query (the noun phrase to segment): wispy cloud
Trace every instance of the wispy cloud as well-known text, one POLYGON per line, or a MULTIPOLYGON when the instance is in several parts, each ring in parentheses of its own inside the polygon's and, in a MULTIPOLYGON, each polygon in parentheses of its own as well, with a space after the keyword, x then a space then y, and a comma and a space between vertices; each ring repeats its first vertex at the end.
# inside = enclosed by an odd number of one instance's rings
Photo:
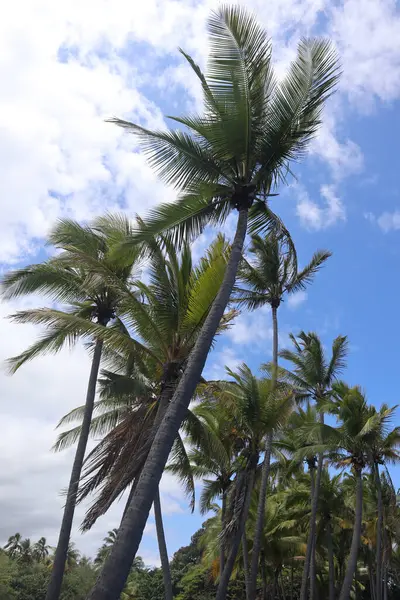
POLYGON ((287 300, 287 304, 289 308, 294 309, 298 308, 300 306, 307 300, 307 292, 303 290, 299 290, 299 291, 290 295, 287 300))
POLYGON ((325 201, 323 205, 318 204, 310 199, 308 194, 303 187, 297 187, 298 200, 296 212, 303 226, 312 230, 318 230, 325 229, 332 226, 338 222, 346 220, 346 211, 340 199, 336 194, 334 186, 328 185, 323 185, 320 190, 321 196, 325 201))

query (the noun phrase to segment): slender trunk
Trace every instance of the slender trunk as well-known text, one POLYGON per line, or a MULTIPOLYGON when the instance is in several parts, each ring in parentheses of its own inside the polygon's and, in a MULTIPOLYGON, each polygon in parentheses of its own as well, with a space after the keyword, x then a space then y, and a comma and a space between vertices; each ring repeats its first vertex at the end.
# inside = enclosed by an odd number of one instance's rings
POLYGON ((262 582, 263 587, 262 588, 262 600, 267 600, 267 577, 265 560, 265 556, 262 556, 261 559, 262 582))
POLYGON ((376 600, 382 600, 382 542, 383 520, 383 514, 382 491, 378 464, 374 464, 374 471, 375 481, 377 492, 377 525, 376 548, 376 600))
MULTIPOLYGON (((316 579, 316 524, 318 505, 319 493, 323 467, 323 454, 318 454, 317 474, 314 493, 316 498, 315 507, 315 513, 313 521, 314 523, 314 529, 313 544, 311 552, 310 569, 310 600, 316 600, 317 596, 316 579)), ((320 423, 323 424, 324 422, 324 414, 320 411, 320 423)))
POLYGON ((310 565, 315 532, 315 517, 313 519, 314 511, 316 515, 317 505, 317 500, 315 492, 315 467, 310 470, 310 487, 311 485, 310 494, 311 506, 309 531, 307 542, 306 552, 301 585, 300 596, 300 600, 306 600, 308 585, 308 580, 310 569, 310 565))
POLYGON ((85 409, 79 438, 72 469, 64 510, 60 532, 54 559, 50 581, 48 586, 45 600, 57 600, 59 599, 66 561, 78 490, 83 463, 88 440, 95 398, 97 379, 100 365, 103 343, 100 339, 96 341, 91 368, 86 397, 85 409))
POLYGON ((278 581, 279 571, 277 571, 275 570, 273 581, 273 583, 271 595, 271 600, 275 600, 276 598, 277 593, 278 589, 278 581))
POLYGON ((224 534, 226 525, 226 510, 227 496, 227 492, 224 488, 222 495, 221 521, 221 527, 220 550, 220 574, 222 574, 224 570, 225 566, 225 538, 224 534))
POLYGON ((335 600, 335 583, 334 560, 333 546, 332 533, 332 528, 331 521, 329 518, 327 525, 327 543, 328 557, 329 579, 329 600, 335 600))
POLYGON ((154 509, 156 528, 162 572, 163 572, 163 577, 165 593, 165 600, 172 600, 173 598, 172 581, 169 562, 164 530, 162 516, 160 496, 159 490, 158 488, 154 500, 154 509))
POLYGON ((310 600, 316 600, 317 596, 316 591, 316 534, 314 538, 311 554, 310 569, 310 600))
POLYGON ((357 482, 356 487, 356 496, 355 519, 351 548, 346 571, 340 595, 339 600, 349 600, 354 573, 356 568, 361 536, 362 514, 363 493, 362 476, 362 470, 357 468, 356 473, 357 482))
POLYGON ((92 590, 88 596, 88 600, 116 600, 120 597, 142 537, 147 518, 169 454, 203 370, 212 342, 231 295, 242 253, 247 228, 248 208, 239 210, 237 228, 223 282, 209 313, 189 359, 184 373, 178 385, 172 401, 154 440, 130 505, 121 524, 116 541, 92 590))
POLYGON ((294 557, 293 555, 291 564, 290 583, 290 592, 291 600, 295 599, 294 598, 294 557))
POLYGON ((282 600, 286 600, 285 588, 283 578, 282 572, 281 570, 280 577, 280 583, 282 596, 282 600))
POLYGON ((243 557, 243 561, 245 580, 246 596, 246 600, 249 600, 250 596, 250 583, 249 560, 248 545, 247 543, 246 532, 244 531, 242 535, 242 545, 243 557))
MULTIPOLYGON (((261 546, 261 542, 264 524, 266 499, 270 468, 270 461, 272 442, 272 430, 268 435, 267 440, 262 468, 262 473, 259 496, 257 511, 255 531, 253 544, 250 577, 249 600, 255 600, 256 594, 258 569, 261 546)), ((277 308, 276 304, 272 304, 273 342, 273 363, 271 387, 274 394, 277 379, 278 357, 278 331, 277 308)))
POLYGON ((387 600, 388 596, 388 591, 387 572, 387 564, 385 564, 383 568, 383 573, 384 571, 383 578, 383 600, 387 600))
POLYGON ((369 556, 368 563, 369 561, 368 568, 369 579, 370 587, 371 600, 376 600, 376 594, 374 577, 372 563, 371 553, 369 553, 369 556))
POLYGON ((230 551, 227 557, 224 572, 221 574, 216 596, 216 600, 225 600, 230 579, 241 541, 249 511, 252 491, 254 486, 255 470, 258 462, 255 457, 252 462, 256 463, 250 466, 250 471, 248 479, 245 499, 241 514, 238 518, 239 522, 233 540, 230 551))

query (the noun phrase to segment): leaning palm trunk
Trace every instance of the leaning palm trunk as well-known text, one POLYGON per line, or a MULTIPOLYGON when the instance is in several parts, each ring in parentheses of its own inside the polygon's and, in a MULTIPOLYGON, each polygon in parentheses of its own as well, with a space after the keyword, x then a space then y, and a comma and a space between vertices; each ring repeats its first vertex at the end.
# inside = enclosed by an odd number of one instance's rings
POLYGON ((221 520, 221 526, 220 549, 220 575, 223 571, 225 566, 225 544, 224 533, 226 525, 226 511, 227 495, 227 491, 224 489, 222 493, 222 497, 221 520))
POLYGON ((116 541, 106 561, 98 579, 88 598, 92 600, 117 600, 122 591, 141 540, 149 512, 171 449, 201 375, 214 337, 231 295, 242 253, 247 228, 248 208, 240 208, 236 232, 222 285, 209 313, 189 359, 185 372, 180 381, 172 401, 156 435, 131 502, 122 521, 116 541))
POLYGON ((335 582, 334 559, 333 545, 332 534, 332 526, 329 518, 327 525, 327 541, 328 559, 328 563, 329 575, 328 573, 329 581, 329 600, 335 600, 335 582))
POLYGON ((97 379, 100 365, 103 343, 100 339, 96 341, 87 391, 84 416, 71 474, 61 527, 53 564, 52 573, 46 595, 46 600, 58 600, 60 595, 61 588, 67 557, 68 548, 76 503, 79 484, 84 458, 88 440, 94 404, 97 379))
POLYGON ((158 488, 154 500, 154 508, 156 528, 159 551, 163 576, 165 595, 164 593, 165 600, 172 600, 173 598, 172 582, 169 561, 163 524, 159 489, 158 488))
POLYGON ((363 492, 362 475, 361 469, 357 468, 355 472, 356 476, 356 496, 355 519, 351 548, 346 571, 340 595, 339 600, 349 600, 352 586, 353 579, 357 564, 357 560, 361 537, 362 515, 363 492))
MULTIPOLYGON (((243 535, 246 521, 248 516, 253 488, 254 487, 255 471, 258 462, 258 458, 253 457, 249 465, 249 472, 243 507, 240 515, 238 518, 238 524, 226 562, 224 572, 221 574, 216 596, 216 600, 225 600, 227 593, 228 587, 243 535)), ((246 584, 246 592, 248 586, 246 584)))
POLYGON ((377 492, 377 511, 378 515, 377 524, 376 547, 376 600, 382 600, 382 542, 383 520, 383 515, 382 492, 379 470, 378 464, 374 464, 374 469, 375 481, 377 492))
MULTIPOLYGON (((249 584, 249 596, 248 600, 255 600, 257 589, 257 580, 262 534, 264 525, 265 507, 270 468, 270 461, 272 442, 272 430, 268 435, 262 469, 262 474, 257 511, 256 523, 253 546, 249 584)), ((271 393, 274 394, 277 379, 278 357, 278 333, 277 306, 272 305, 273 339, 273 363, 272 378, 271 393)))

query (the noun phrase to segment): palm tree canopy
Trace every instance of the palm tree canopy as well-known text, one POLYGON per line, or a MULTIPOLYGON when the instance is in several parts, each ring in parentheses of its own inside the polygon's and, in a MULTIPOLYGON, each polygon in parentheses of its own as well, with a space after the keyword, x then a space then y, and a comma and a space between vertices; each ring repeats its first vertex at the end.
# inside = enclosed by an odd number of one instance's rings
POLYGON ((282 224, 266 203, 272 186, 286 179, 291 161, 302 157, 320 125, 323 104, 333 91, 339 78, 338 60, 334 47, 329 41, 320 39, 302 39, 298 46, 297 55, 283 80, 276 77, 272 62, 270 41, 266 32, 244 8, 237 6, 223 6, 211 14, 208 23, 210 49, 206 75, 191 57, 181 50, 182 54, 200 81, 203 93, 204 114, 185 117, 169 117, 185 129, 161 131, 152 131, 117 117, 109 120, 136 135, 151 164, 164 181, 182 190, 177 201, 154 208, 145 223, 127 243, 125 249, 140 239, 151 237, 167 230, 176 243, 200 233, 207 224, 221 225, 233 208, 250 207, 249 219, 250 231, 259 232, 283 228, 282 224))

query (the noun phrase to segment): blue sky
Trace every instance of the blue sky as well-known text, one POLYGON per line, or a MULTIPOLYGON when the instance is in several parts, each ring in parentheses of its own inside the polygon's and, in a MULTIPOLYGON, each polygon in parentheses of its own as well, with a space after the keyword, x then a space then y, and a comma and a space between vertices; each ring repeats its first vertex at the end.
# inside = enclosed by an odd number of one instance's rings
MULTIPOLYGON (((46 257, 43 239, 55 220, 63 215, 86 221, 107 210, 126 210, 129 214, 144 213, 158 201, 173 200, 175 192, 158 181, 137 148, 134 138, 103 121, 112 115, 124 116, 151 128, 165 127, 164 115, 189 112, 199 107, 200 95, 197 83, 176 50, 181 45, 204 66, 207 52, 205 20, 210 10, 219 4, 213 0, 149 0, 134 5, 126 0, 94 0, 62 2, 15 0, 0 23, 0 77, 4 83, 0 103, 0 196, 3 210, 0 225, 0 265, 1 271, 46 257)), ((336 43, 344 68, 339 92, 328 105, 322 129, 306 160, 294 168, 296 179, 273 200, 273 207, 284 220, 296 241, 300 263, 306 263, 317 248, 328 248, 334 254, 311 288, 282 306, 279 317, 283 343, 289 331, 313 330, 319 333, 328 348, 337 334, 348 334, 351 351, 345 377, 349 383, 363 385, 371 402, 395 404, 400 401, 397 382, 400 323, 398 316, 400 209, 398 177, 400 126, 400 6, 396 0, 250 0, 245 4, 253 9, 272 35, 277 72, 284 73, 301 35, 328 34, 336 43)), ((44 535, 55 544, 63 500, 59 493, 67 485, 72 453, 51 454, 56 421, 84 398, 89 362, 83 347, 56 357, 44 357, 11 378, 0 373, 2 435, 0 451, 7 459, 7 472, 0 473, 0 542, 16 531, 33 538, 44 535)), ((221 375, 225 364, 232 366, 244 360, 255 368, 271 356, 271 331, 268 311, 240 316, 236 327, 220 340, 206 368, 209 376, 221 375)), ((186 543, 203 520, 198 514, 190 515, 179 484, 168 476, 161 485, 169 552, 186 543)), ((4 318, 18 307, 42 304, 40 297, 0 305, 0 360, 14 354, 28 345, 37 333, 33 328, 12 325, 4 318)), ((85 507, 78 508, 74 539, 84 552, 92 555, 108 528, 118 525, 123 506, 115 505, 86 536, 80 536, 77 528, 85 507)), ((158 558, 152 516, 142 542, 141 553, 149 564, 157 564, 158 558)), ((196 244, 197 254, 212 240, 209 231, 196 244)), ((395 483, 400 487, 400 474, 395 472, 395 483)), ((227 235, 232 233, 232 222, 227 223, 227 235)))

